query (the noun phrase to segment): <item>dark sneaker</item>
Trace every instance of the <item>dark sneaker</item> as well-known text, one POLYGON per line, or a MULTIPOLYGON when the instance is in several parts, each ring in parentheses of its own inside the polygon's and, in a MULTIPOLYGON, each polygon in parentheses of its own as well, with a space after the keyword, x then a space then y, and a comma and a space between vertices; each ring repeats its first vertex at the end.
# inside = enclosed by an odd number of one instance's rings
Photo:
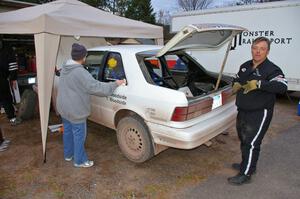
MULTIPOLYGON (((234 170, 239 171, 240 171, 240 167, 241 167, 240 163, 234 163, 231 165, 234 170)), ((252 174, 256 174, 256 170, 254 170, 252 174)))
POLYGON ((95 164, 93 163, 95 162, 88 160, 87 161, 81 164, 76 164, 75 162, 74 167, 81 168, 86 168, 91 167, 95 164))
POLYGON ((240 185, 247 184, 251 182, 251 176, 246 175, 242 174, 239 174, 233 177, 228 178, 228 180, 229 184, 234 185, 240 185))
POLYGON ((15 126, 21 123, 23 121, 19 118, 18 117, 10 119, 10 122, 12 126, 15 126))

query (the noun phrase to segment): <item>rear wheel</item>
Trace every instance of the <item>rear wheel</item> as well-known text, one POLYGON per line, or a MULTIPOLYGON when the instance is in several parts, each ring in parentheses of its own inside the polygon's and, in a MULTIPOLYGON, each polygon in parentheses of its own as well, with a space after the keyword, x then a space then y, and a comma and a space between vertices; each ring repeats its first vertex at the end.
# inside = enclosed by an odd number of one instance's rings
POLYGON ((21 100, 18 112, 18 117, 19 117, 24 120, 27 120, 33 118, 35 112, 35 108, 37 100, 37 96, 35 92, 33 90, 27 89, 23 92, 21 99, 21 100))
POLYGON ((141 163, 146 161, 154 156, 153 142, 150 136, 149 131, 145 123, 140 117, 136 116, 128 116, 121 119, 117 126, 117 137, 119 146, 123 154, 130 160, 137 163, 141 163))

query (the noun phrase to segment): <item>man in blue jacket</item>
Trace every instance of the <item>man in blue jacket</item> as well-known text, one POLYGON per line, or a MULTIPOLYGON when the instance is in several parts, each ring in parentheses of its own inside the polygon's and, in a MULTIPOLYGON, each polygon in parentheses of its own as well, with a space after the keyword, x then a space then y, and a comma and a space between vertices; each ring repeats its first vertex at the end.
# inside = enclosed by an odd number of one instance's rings
POLYGON ((86 48, 80 44, 74 43, 71 52, 72 60, 70 60, 63 66, 59 80, 57 100, 57 109, 62 118, 64 129, 63 139, 64 145, 64 157, 66 161, 71 161, 74 157, 74 167, 90 167, 94 165, 93 161, 88 160, 85 150, 84 145, 86 137, 86 121, 90 113, 91 104, 90 101, 90 95, 105 96, 111 95, 118 86, 123 84, 126 80, 118 80, 114 82, 105 83, 97 81, 92 76, 83 66, 86 58, 87 52, 86 48))
POLYGON ((236 78, 234 79, 233 92, 237 93, 236 100, 236 104, 238 109, 238 113, 236 123, 236 127, 241 144, 240 146, 242 155, 242 159, 241 163, 236 163, 231 166, 240 172, 237 175, 228 179, 228 183, 235 185, 241 185, 245 183, 249 183, 251 179, 251 175, 256 171, 256 166, 259 156, 261 143, 264 136, 267 131, 272 118, 274 106, 276 98, 276 94, 282 94, 286 92, 287 88, 287 82, 281 69, 269 60, 267 57, 270 50, 270 40, 264 37, 259 37, 254 40, 251 47, 252 59, 242 64, 236 78))

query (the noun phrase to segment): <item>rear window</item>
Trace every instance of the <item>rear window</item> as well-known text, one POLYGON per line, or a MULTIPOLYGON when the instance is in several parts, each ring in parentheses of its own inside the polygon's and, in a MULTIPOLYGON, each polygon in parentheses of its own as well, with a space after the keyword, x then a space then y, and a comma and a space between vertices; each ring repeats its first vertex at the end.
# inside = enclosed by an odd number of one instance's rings
POLYGON ((147 69, 147 70, 150 74, 151 75, 157 75, 161 77, 162 75, 161 68, 161 64, 159 60, 155 57, 149 57, 144 59, 144 63, 147 69))
POLYGON ((187 64, 177 55, 173 54, 175 55, 166 55, 165 58, 167 63, 168 69, 170 69, 172 71, 178 71, 187 72, 188 70, 187 64))
POLYGON ((189 70, 188 65, 186 60, 183 60, 182 55, 173 54, 169 54, 158 58, 154 56, 146 56, 148 55, 141 56, 137 56, 138 60, 143 72, 145 78, 147 82, 152 84, 161 86, 169 88, 177 89, 186 83, 186 77, 189 70))
POLYGON ((86 58, 86 65, 101 65, 104 55, 104 52, 100 51, 91 51, 89 52, 88 53, 88 54, 86 58))

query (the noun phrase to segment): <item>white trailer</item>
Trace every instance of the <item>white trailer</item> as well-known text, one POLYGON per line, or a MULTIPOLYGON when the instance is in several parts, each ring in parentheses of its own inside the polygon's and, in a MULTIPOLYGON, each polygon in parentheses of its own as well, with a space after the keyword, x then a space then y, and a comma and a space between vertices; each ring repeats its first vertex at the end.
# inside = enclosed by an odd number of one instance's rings
MULTIPOLYGON (((236 74, 240 65, 251 58, 251 54, 250 47, 253 39, 260 36, 264 36, 268 38, 272 41, 271 50, 268 58, 281 68, 285 74, 288 81, 288 89, 292 91, 300 91, 300 62, 298 58, 300 58, 300 0, 294 1, 284 1, 232 7, 210 9, 204 10, 177 13, 172 16, 171 27, 171 32, 177 32, 188 24, 211 23, 217 23, 230 24, 244 27, 248 29, 236 37, 232 45, 232 50, 228 58, 225 69, 225 73, 230 74, 236 74)), ((218 56, 220 57, 224 55, 225 47, 216 55, 215 51, 212 53, 209 52, 205 53, 197 49, 190 49, 189 52, 195 58, 204 66, 210 70, 216 72, 219 70, 221 63, 216 62, 218 56)))

